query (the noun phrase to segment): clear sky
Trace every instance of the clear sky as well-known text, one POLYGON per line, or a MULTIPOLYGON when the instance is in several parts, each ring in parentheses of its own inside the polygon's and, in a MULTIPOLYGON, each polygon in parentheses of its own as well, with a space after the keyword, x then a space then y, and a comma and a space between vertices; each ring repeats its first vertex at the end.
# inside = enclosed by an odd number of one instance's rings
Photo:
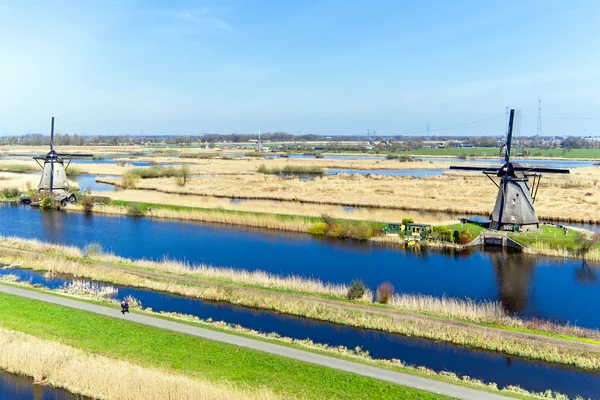
POLYGON ((49 116, 56 116, 58 132, 89 134, 163 134, 185 134, 272 131, 327 134, 360 134, 372 129, 381 134, 424 133, 428 124, 432 135, 501 134, 505 129, 505 106, 523 109, 522 134, 536 134, 538 98, 542 100, 544 134, 600 135, 600 1, 504 0, 445 1, 355 0, 217 0, 213 1, 89 0, 0 0, 0 135, 49 131, 49 116))

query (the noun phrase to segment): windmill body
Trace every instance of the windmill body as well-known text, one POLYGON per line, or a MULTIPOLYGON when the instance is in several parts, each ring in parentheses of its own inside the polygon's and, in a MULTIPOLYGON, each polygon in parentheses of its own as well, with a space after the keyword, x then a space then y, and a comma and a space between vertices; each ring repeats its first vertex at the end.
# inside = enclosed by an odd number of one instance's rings
POLYGON ((33 157, 38 163, 42 169, 42 175, 38 187, 39 191, 48 193, 65 192, 68 187, 68 182, 66 172, 72 158, 88 158, 94 156, 90 154, 59 154, 54 149, 54 118, 52 116, 50 142, 50 151, 44 156, 35 156, 33 157), (65 165, 65 160, 68 163, 65 165))
POLYGON ((46 191, 51 192, 61 190, 66 190, 68 184, 64 162, 53 149, 44 159, 43 170, 40 182, 38 186, 39 191, 42 192, 46 191))
POLYGON ((500 168, 492 167, 451 166, 450 169, 459 170, 480 171, 487 175, 498 188, 495 205, 490 216, 490 223, 489 228, 495 230, 518 231, 533 231, 539 229, 539 220, 535 211, 534 204, 541 178, 541 173, 555 173, 568 174, 569 170, 563 169, 532 167, 527 167, 513 164, 510 160, 512 135, 515 111, 511 109, 510 114, 507 140, 505 146, 504 165, 500 168), (500 178, 498 183, 493 178, 500 178), (531 186, 529 178, 533 178, 531 186))
POLYGON ((528 180, 525 176, 517 177, 516 172, 514 177, 507 175, 502 177, 499 186, 495 204, 490 219, 490 228, 496 230, 506 230, 505 227, 524 231, 534 230, 538 228, 539 220, 535 212, 534 206, 534 202, 528 180))

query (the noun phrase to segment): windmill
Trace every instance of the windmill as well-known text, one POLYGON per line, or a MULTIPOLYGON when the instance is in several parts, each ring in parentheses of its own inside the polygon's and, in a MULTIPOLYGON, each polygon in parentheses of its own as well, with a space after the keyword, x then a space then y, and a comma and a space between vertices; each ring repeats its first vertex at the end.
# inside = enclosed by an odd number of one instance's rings
MULTIPOLYGON (((90 154, 63 154, 57 153, 54 149, 54 117, 52 117, 51 124, 50 147, 50 151, 45 155, 33 157, 43 170, 41 179, 38 187, 40 192, 54 194, 66 191, 68 184, 66 173, 68 167, 73 158, 83 158, 94 157, 90 154), (68 165, 63 165, 66 160, 68 165), (43 165, 39 162, 43 160, 43 165)), ((76 200, 74 196, 68 196, 72 202, 76 200)))
POLYGON ((501 167, 492 166, 488 167, 453 166, 449 169, 458 170, 481 171, 497 186, 498 192, 493 210, 490 217, 490 229, 496 230, 527 231, 538 229, 539 225, 539 220, 535 212, 534 205, 542 175, 542 173, 569 174, 569 169, 563 169, 536 167, 528 167, 514 164, 510 161, 512 136, 516 110, 512 109, 509 117, 507 138, 505 146, 504 163, 501 167), (500 178, 499 182, 495 181, 492 176, 500 178), (528 179, 533 177, 531 187, 528 179))
POLYGON ((265 142, 269 142, 269 140, 262 140, 261 137, 261 133, 259 129, 258 136, 258 140, 249 140, 249 142, 256 143, 256 152, 263 152, 263 143, 265 142))

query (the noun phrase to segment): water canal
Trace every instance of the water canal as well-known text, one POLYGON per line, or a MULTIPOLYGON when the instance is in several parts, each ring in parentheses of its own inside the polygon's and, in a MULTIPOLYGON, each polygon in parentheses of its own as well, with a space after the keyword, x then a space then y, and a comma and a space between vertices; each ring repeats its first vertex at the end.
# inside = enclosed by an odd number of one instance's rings
MULTIPOLYGON (((317 343, 321 343, 353 349, 359 347, 364 351, 368 351, 373 358, 386 359, 399 359, 408 364, 418 366, 425 366, 438 372, 447 371, 480 379, 486 382, 495 382, 501 387, 508 385, 518 385, 530 391, 542 391, 549 389, 573 396, 580 395, 587 397, 592 397, 600 393, 600 374, 587 372, 573 368, 549 364, 443 343, 382 332, 345 326, 224 303, 206 301, 186 298, 170 294, 114 285, 118 290, 117 298, 123 298, 130 295, 141 301, 144 308, 150 307, 156 312, 164 311, 196 316, 200 318, 226 322, 265 333, 275 332, 282 336, 302 340, 308 338, 317 343)), ((11 274, 19 276, 20 280, 42 285, 51 289, 56 289, 71 282, 73 276, 61 275, 49 277, 34 271, 8 268, 0 270, 0 274, 11 274)))
POLYGON ((11 400, 81 400, 86 399, 86 397, 79 396, 71 393, 63 389, 55 388, 50 386, 34 384, 32 378, 14 374, 0 370, 0 399, 11 400))
POLYGON ((160 260, 166 258, 251 270, 262 270, 276 274, 306 276, 330 282, 348 283, 354 279, 361 279, 373 289, 382 282, 390 281, 398 292, 402 292, 483 300, 501 300, 509 311, 523 316, 547 319, 595 329, 600 329, 600 315, 595 309, 600 293, 597 266, 574 260, 535 257, 494 251, 453 253, 425 252, 418 254, 391 246, 383 246, 368 242, 315 238, 307 235, 202 223, 57 212, 43 212, 29 207, 6 204, 0 206, 1 235, 36 239, 81 247, 93 242, 100 244, 104 250, 126 257, 160 260))

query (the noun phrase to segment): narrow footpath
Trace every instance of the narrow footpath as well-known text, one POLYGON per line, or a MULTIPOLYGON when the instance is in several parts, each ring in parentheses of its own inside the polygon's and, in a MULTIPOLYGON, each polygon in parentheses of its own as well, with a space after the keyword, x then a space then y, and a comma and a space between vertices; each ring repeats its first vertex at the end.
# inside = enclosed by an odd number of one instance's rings
POLYGON ((410 387, 456 398, 468 400, 498 400, 507 398, 503 396, 461 386, 367 365, 318 354, 271 343, 238 336, 162 319, 141 314, 133 313, 124 316, 118 310, 67 298, 60 297, 0 284, 0 292, 7 294, 72 308, 114 318, 122 319, 154 327, 187 334, 211 340, 251 349, 334 369, 410 387))

